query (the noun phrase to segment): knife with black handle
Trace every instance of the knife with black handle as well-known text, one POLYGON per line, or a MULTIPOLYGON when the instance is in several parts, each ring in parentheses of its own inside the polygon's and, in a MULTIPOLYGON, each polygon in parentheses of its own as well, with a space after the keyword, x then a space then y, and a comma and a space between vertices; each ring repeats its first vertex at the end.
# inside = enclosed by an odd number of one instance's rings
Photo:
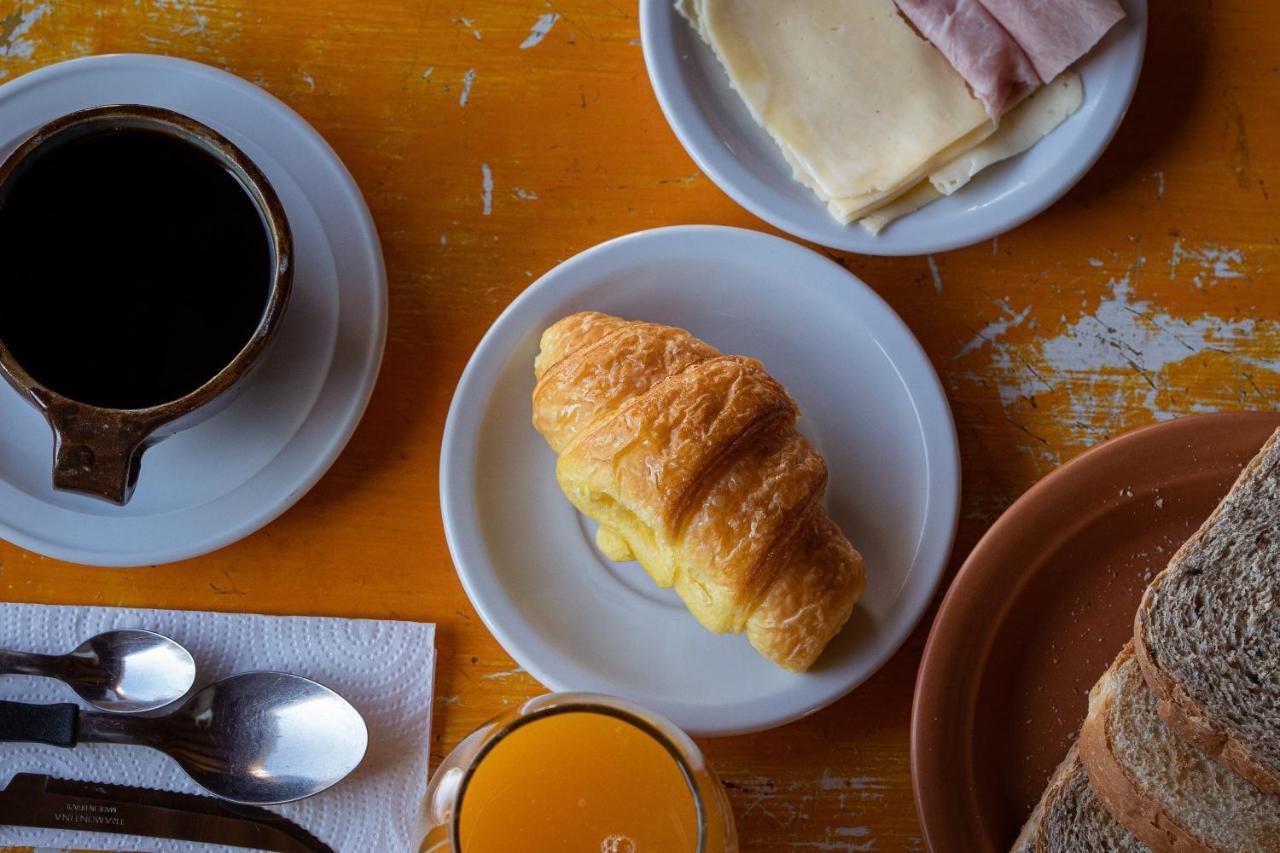
POLYGON ((15 775, 6 789, 0 790, 0 825, 133 835, 215 844, 284 853, 333 853, 331 848, 294 823, 265 809, 227 804, 209 797, 137 787, 57 779, 44 775, 23 773, 15 775))

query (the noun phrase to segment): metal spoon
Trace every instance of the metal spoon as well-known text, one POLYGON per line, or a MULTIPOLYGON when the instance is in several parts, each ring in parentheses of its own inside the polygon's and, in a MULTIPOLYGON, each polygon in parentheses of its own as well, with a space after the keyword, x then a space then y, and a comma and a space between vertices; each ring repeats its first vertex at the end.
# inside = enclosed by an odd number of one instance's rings
POLYGON ((147 746, 170 755, 198 784, 214 796, 247 806, 280 804, 312 796, 339 782, 358 766, 368 747, 368 732, 360 713, 337 693, 308 679, 280 673, 262 672, 237 675, 199 690, 175 712, 159 717, 118 716, 80 712, 76 705, 32 705, 0 701, 0 741, 36 742, 71 748, 80 743, 109 743, 147 746))
POLYGON ((0 650, 0 674, 18 674, 48 677, 64 681, 85 701, 98 709, 114 713, 138 713, 156 710, 179 700, 191 689, 196 677, 196 666, 192 655, 182 646, 169 638, 144 630, 118 630, 93 637, 68 654, 57 656, 0 650))

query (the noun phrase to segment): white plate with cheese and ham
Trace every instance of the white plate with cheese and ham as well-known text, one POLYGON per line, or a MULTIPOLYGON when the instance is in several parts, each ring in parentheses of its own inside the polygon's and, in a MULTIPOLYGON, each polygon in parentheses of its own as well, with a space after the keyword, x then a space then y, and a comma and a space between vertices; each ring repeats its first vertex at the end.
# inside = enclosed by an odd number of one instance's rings
POLYGON ((1111 0, 831 0, 641 0, 642 41, 650 77, 663 111, 688 153, 720 188, 754 214, 792 235, 833 248, 877 255, 911 255, 946 251, 989 239, 1025 222, 1064 195, 1099 158, 1123 119, 1140 75, 1146 37, 1147 0, 1119 0, 1123 19, 1111 0))

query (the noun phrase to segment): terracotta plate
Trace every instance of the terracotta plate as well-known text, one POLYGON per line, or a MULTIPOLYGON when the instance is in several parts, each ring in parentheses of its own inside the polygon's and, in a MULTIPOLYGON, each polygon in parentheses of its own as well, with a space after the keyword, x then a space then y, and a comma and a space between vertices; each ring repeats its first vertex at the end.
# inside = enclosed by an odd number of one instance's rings
POLYGON ((928 641, 917 683, 912 719, 912 766, 916 800, 927 843, 932 851, 1008 850, 1050 774, 1070 744, 1087 710, 1087 692, 1131 634, 1133 616, 1145 585, 1202 522, 1280 422, 1280 414, 1233 413, 1190 417, 1134 431, 1082 454, 1032 488, 997 521, 969 556, 944 600, 928 641))

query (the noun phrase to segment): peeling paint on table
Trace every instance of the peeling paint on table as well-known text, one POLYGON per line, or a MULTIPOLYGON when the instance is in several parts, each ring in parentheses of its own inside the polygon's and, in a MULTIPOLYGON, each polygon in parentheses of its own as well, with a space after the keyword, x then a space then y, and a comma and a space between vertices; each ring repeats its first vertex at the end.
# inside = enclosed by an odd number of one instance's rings
POLYGON ((967 342, 952 359, 958 360, 973 352, 980 350, 989 344, 995 347, 999 341, 1009 330, 1021 325, 1031 313, 1031 306, 1027 307, 1020 312, 1015 312, 1004 299, 996 299, 992 302, 999 308, 1004 316, 1000 319, 993 321, 977 333, 974 338, 967 342))
POLYGON ((476 75, 475 69, 471 68, 466 71, 463 77, 462 88, 459 100, 459 105, 465 107, 467 104, 476 75))
POLYGON ((0 20, 0 57, 28 59, 32 57, 35 51, 35 43, 27 37, 34 26, 51 11, 51 5, 47 2, 28 7, 24 3, 0 20))
POLYGON ((519 46, 523 51, 539 45, 549 33, 560 16, 556 13, 547 13, 539 16, 529 34, 519 46))
MULTIPOLYGON (((1063 459, 1056 447, 1062 434, 1083 447, 1117 433, 1136 412, 1157 420, 1231 407, 1235 403, 1257 408, 1273 407, 1273 395, 1262 388, 1280 383, 1280 321, 1227 306, 1230 313, 1171 311, 1141 294, 1158 283, 1145 255, 1132 253, 1106 263, 1089 259, 1108 276, 1100 299, 1083 301, 1073 320, 1060 313, 1057 323, 1042 321, 1046 332, 1016 340, 1005 340, 1006 334, 1032 316, 1032 306, 1015 313, 1005 300, 992 300, 1002 316, 981 329, 953 358, 965 366, 951 375, 956 383, 994 384, 1006 417, 1040 445, 1044 461, 1056 465, 1063 459), (1198 390, 1195 372, 1209 365, 1231 377, 1225 385, 1198 390)), ((1179 288, 1200 289, 1227 281, 1246 281, 1246 270, 1261 271, 1266 265, 1242 251, 1206 241, 1190 247, 1182 238, 1175 238, 1163 266, 1168 272, 1162 277, 1179 288)))
POLYGON ((935 292, 941 295, 943 288, 943 283, 936 259, 933 255, 927 255, 926 260, 933 281, 935 292))
POLYGON ((483 214, 487 216, 492 213, 494 184, 492 172, 490 167, 487 163, 481 165, 482 181, 482 198, 483 214))
POLYGON ((1170 260, 1170 279, 1176 278, 1179 266, 1185 259, 1199 264, 1199 270, 1192 282, 1198 288, 1218 283, 1223 280, 1244 278, 1247 274, 1242 267, 1244 263, 1244 257, 1242 251, 1211 243, 1203 245, 1199 248, 1184 248, 1181 238, 1175 238, 1170 260))

